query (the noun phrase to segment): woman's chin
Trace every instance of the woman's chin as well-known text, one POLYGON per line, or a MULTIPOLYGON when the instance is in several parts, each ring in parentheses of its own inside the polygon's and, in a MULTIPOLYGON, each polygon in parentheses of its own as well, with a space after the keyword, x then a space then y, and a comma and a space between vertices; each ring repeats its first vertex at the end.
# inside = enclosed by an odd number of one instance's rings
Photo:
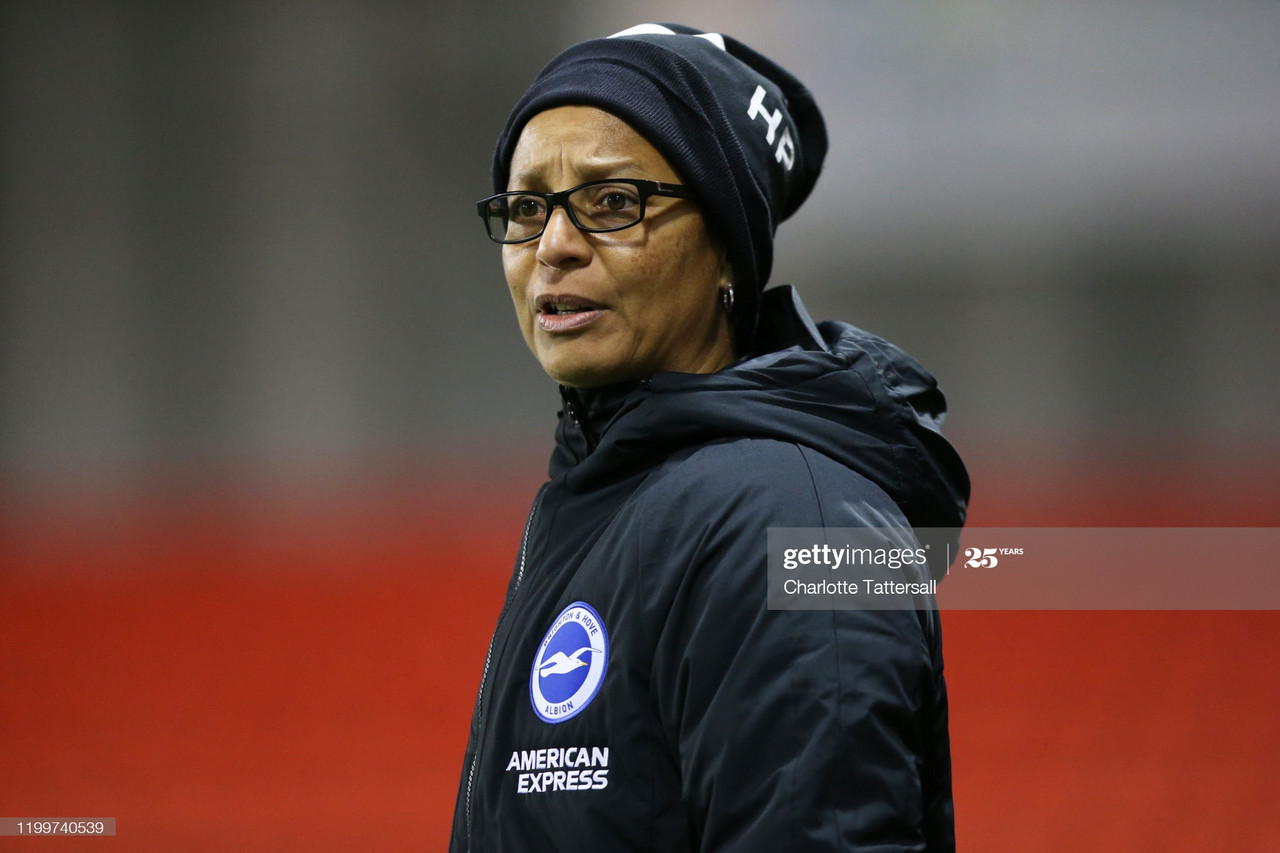
POLYGON ((544 369, 557 383, 568 387, 588 389, 612 384, 622 381, 627 377, 622 373, 598 369, 582 368, 565 370, 548 368, 544 364, 544 369))
POLYGON ((634 372, 606 359, 586 357, 587 354, 560 352, 553 353, 539 353, 539 360, 545 372, 559 384, 577 388, 589 388, 605 386, 631 378, 634 372))

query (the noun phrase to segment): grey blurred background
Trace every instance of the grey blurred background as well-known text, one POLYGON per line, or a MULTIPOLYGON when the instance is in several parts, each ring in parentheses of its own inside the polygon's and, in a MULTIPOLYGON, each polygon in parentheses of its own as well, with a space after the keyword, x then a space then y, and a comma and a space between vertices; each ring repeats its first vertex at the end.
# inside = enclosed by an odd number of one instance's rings
POLYGON ((1216 463, 1275 465, 1280 393, 1280 5, 1273 2, 833 2, 491 2, 117 3, 4 2, 0 25, 0 478, 11 500, 48 482, 85 482, 111 490, 156 470, 236 471, 250 478, 322 477, 387 460, 426 459, 467 472, 512 457, 535 473, 543 467, 558 398, 517 334, 495 247, 485 239, 471 202, 488 193, 489 154, 507 111, 543 63, 569 44, 645 21, 678 21, 735 35, 788 67, 816 93, 833 142, 825 173, 808 205, 780 230, 773 283, 796 283, 814 315, 846 319, 902 344, 935 372, 951 400, 950 433, 975 452, 1070 463, 1101 443, 1216 463))

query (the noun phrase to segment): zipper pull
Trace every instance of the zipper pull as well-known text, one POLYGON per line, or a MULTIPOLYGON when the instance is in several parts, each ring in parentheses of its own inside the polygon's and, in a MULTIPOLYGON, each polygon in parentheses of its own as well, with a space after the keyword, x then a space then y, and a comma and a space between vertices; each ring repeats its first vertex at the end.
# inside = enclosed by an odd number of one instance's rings
POLYGON ((573 424, 579 431, 585 441, 587 454, 593 452, 598 445, 598 438, 583 415, 580 405, 572 389, 565 386, 561 386, 562 399, 565 405, 565 412, 573 424))

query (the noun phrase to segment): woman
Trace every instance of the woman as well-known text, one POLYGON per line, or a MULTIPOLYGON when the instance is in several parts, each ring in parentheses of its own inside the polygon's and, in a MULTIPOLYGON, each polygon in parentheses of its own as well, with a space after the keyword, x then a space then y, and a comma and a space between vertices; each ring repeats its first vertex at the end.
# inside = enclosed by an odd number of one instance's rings
POLYGON ((494 196, 478 204, 490 237, 497 242, 524 339, 564 396, 549 480, 535 498, 482 677, 459 791, 451 850, 941 850, 954 848, 946 700, 937 610, 769 610, 764 596, 768 529, 897 527, 912 544, 911 527, 959 527, 969 486, 961 461, 937 431, 945 404, 930 375, 894 346, 845 324, 811 322, 790 287, 762 292, 771 268, 773 229, 809 195, 826 150, 825 126, 810 94, 789 73, 735 40, 675 25, 648 25, 572 47, 545 68, 514 109, 496 148, 494 196))

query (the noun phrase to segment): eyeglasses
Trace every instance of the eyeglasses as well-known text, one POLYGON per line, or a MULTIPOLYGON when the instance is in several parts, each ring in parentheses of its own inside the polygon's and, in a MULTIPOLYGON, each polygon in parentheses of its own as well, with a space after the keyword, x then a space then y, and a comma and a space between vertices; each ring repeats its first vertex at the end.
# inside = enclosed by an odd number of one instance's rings
POLYGON ((501 244, 521 243, 536 239, 543 233, 556 206, 562 207, 573 224, 581 231, 595 233, 616 231, 636 225, 645 217, 645 200, 654 195, 690 199, 695 197, 693 190, 680 185, 633 179, 609 179, 589 182, 557 193, 543 193, 524 191, 500 193, 477 202, 478 213, 485 223, 489 239, 501 244))

